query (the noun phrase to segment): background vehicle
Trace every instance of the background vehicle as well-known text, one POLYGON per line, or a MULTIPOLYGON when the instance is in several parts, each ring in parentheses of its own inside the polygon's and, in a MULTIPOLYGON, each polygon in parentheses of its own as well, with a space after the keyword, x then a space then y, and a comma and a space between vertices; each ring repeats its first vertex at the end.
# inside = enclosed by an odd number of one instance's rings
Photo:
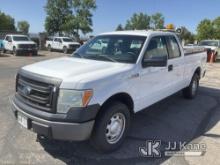
POLYGON ((3 42, 4 41, 0 39, 0 51, 2 51, 4 47, 3 42))
POLYGON ((112 151, 121 145, 129 129, 131 115, 181 90, 185 98, 190 99, 194 98, 198 92, 199 81, 205 74, 205 68, 207 55, 205 51, 199 50, 185 53, 176 35, 170 32, 156 31, 122 31, 102 34, 94 38, 81 47, 71 57, 60 58, 42 62, 23 67, 18 73, 16 80, 16 92, 12 102, 12 108, 19 123, 29 129, 33 129, 37 134, 56 139, 76 141, 86 140, 90 138, 93 146, 100 151, 112 151))
POLYGON ((37 55, 38 50, 37 49, 37 44, 35 42, 31 41, 29 37, 25 35, 17 35, 9 34, 11 35, 6 35, 4 40, 3 41, 4 47, 3 52, 9 51, 13 53, 14 55, 23 54, 21 53, 26 53, 30 54, 31 53, 33 55, 37 55))
POLYGON ((203 40, 198 44, 201 46, 205 47, 207 49, 208 53, 214 53, 215 57, 214 56, 214 61, 217 61, 215 60, 220 59, 220 40, 203 40))
POLYGON ((61 50, 65 53, 67 53, 71 51, 74 51, 80 47, 80 44, 78 42, 74 42, 73 39, 72 39, 68 37, 53 37, 55 38, 50 38, 47 40, 45 45, 46 47, 49 51, 56 50, 61 50))

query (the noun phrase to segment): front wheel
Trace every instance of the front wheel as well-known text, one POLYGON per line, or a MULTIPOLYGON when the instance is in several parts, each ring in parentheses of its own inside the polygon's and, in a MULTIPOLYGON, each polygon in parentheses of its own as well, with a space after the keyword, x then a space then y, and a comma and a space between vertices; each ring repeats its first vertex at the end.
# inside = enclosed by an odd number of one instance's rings
POLYGON ((18 53, 15 46, 14 48, 13 46, 13 55, 16 56, 18 55, 18 53))
POLYGON ((66 54, 68 53, 68 50, 66 46, 64 46, 63 49, 63 53, 66 54))
POLYGON ((101 114, 98 115, 93 132, 93 134, 91 138, 91 145, 99 151, 102 152, 109 152, 114 150, 118 148, 122 143, 129 129, 130 123, 130 113, 128 107, 124 104, 120 102, 112 102, 112 103, 102 109, 101 114))
POLYGON ((194 74, 194 75, 191 81, 189 86, 184 89, 183 89, 182 93, 183 91, 183 96, 188 99, 192 99, 196 97, 195 96, 197 95, 197 93, 199 85, 199 78, 198 74, 194 74))

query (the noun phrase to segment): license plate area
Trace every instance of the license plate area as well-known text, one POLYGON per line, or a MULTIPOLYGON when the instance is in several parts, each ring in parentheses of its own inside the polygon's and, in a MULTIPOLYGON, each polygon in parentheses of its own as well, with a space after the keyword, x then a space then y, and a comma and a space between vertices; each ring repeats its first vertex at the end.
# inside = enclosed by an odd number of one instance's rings
POLYGON ((19 112, 17 114, 17 120, 19 124, 23 126, 23 127, 27 129, 28 127, 28 118, 19 112))

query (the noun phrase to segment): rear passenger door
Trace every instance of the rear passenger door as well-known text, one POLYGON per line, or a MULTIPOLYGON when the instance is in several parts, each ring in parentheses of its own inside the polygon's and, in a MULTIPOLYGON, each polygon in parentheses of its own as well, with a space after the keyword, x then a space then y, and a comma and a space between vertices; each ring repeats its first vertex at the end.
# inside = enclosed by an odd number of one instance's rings
POLYGON ((168 72, 170 80, 170 90, 174 91, 173 92, 173 93, 183 88, 184 86, 183 78, 184 74, 184 54, 183 56, 180 47, 180 45, 176 37, 171 35, 172 36, 166 36, 166 39, 168 51, 168 72))

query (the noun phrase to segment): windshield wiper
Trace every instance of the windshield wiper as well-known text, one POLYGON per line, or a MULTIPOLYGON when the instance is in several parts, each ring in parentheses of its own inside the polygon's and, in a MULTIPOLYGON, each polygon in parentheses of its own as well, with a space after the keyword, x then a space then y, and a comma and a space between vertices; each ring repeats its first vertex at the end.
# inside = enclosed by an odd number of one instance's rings
POLYGON ((105 58, 110 61, 114 62, 118 62, 118 61, 108 56, 104 55, 99 55, 96 57, 101 57, 105 58))

